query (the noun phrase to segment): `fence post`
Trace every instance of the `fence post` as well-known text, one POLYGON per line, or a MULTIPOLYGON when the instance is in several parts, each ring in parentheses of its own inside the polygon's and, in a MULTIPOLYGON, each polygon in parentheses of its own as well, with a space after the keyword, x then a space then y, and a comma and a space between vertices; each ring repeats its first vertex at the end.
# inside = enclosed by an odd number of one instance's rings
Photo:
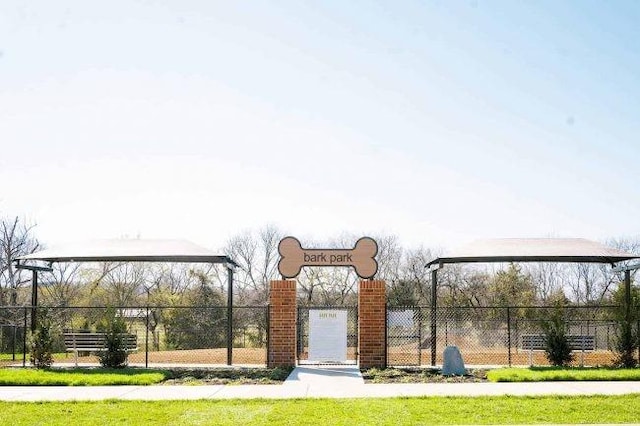
POLYGON ((422 313, 421 309, 418 307, 416 308, 418 315, 418 365, 421 366, 422 364, 422 313))
POLYGON ((26 365, 26 361, 27 341, 27 307, 24 307, 24 313, 23 334, 23 360, 22 364, 24 368, 26 365))
POLYGON ((436 366, 436 340, 437 328, 436 324, 437 318, 436 310, 437 306, 437 269, 433 269, 432 272, 431 305, 431 346, 431 366, 436 366))
POLYGON ((510 307, 507 307, 507 334, 508 356, 508 364, 510 368, 512 364, 512 358, 511 349, 512 343, 511 334, 511 330, 510 323, 511 325, 510 316, 510 307))
POLYGON ((12 361, 15 361, 16 355, 16 349, 17 331, 17 327, 15 323, 14 322, 13 331, 12 351, 12 361))
MULTIPOLYGON (((385 301, 384 308, 384 343, 385 347, 384 354, 384 363, 383 367, 386 368, 388 367, 388 307, 386 302, 385 301)), ((420 362, 417 364, 420 365, 420 362)))
POLYGON ((233 284, 233 271, 232 267, 228 266, 227 269, 228 293, 227 310, 227 365, 232 365, 233 351, 233 284))
POLYGON ((270 304, 267 302, 265 314, 265 320, 266 318, 265 327, 266 350, 265 357, 265 361, 266 359, 265 365, 268 366, 268 359, 270 351, 270 340, 269 336, 270 336, 269 332, 270 326, 269 327, 270 321, 270 304))
POLYGON ((149 352, 148 348, 149 344, 149 316, 150 310, 149 312, 149 307, 147 304, 146 311, 146 323, 145 344, 145 368, 148 368, 148 360, 149 352))

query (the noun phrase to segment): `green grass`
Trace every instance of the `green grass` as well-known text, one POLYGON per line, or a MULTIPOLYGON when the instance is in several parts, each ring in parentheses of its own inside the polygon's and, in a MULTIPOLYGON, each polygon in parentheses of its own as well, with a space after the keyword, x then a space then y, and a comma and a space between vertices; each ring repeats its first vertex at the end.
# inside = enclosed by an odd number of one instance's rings
POLYGON ((640 395, 617 396, 549 397, 451 397, 357 399, 237 400, 160 401, 50 402, 30 403, 0 402, 0 414, 5 424, 20 425, 44 424, 51 425, 109 425, 116 424, 139 425, 209 425, 248 425, 315 425, 320 424, 343 425, 485 424, 586 423, 635 423, 640 421, 640 395))
POLYGON ((575 367, 571 368, 549 367, 532 367, 528 368, 507 368, 491 370, 487 373, 487 377, 490 381, 497 382, 521 382, 544 381, 636 381, 640 380, 640 368, 631 369, 611 368, 579 368, 575 367))
POLYGON ((148 385, 158 383, 167 378, 167 373, 160 370, 118 369, 105 369, 101 368, 91 369, 60 369, 42 370, 18 368, 18 369, 7 368, 0 370, 0 386, 46 386, 50 385, 79 386, 120 385, 148 385))
MULTIPOLYGON (((0 361, 12 361, 13 359, 13 354, 9 353, 0 353, 0 361)), ((15 358, 16 362, 18 361, 22 361, 23 356, 22 352, 15 354, 15 358)))

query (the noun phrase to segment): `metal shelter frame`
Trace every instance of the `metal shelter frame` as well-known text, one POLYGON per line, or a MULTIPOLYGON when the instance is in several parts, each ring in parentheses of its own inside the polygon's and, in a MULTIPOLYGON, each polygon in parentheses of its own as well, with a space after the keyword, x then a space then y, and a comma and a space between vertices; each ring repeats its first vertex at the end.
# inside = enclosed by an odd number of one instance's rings
POLYGON ((640 265, 624 266, 615 267, 618 262, 640 258, 640 256, 617 249, 607 247, 599 243, 583 239, 532 238, 534 239, 501 239, 479 240, 457 250, 446 256, 436 258, 424 266, 430 268, 432 277, 431 298, 431 365, 436 366, 436 335, 437 331, 436 320, 438 272, 445 264, 470 263, 540 262, 581 263, 591 263, 610 264, 615 272, 624 272, 625 298, 628 308, 631 301, 631 287, 630 270, 640 268, 640 265))
POLYGON ((210 251, 184 240, 101 240, 52 248, 20 257, 15 260, 16 268, 32 271, 31 326, 31 331, 35 330, 37 326, 38 282, 38 272, 52 272, 52 264, 66 262, 138 262, 177 263, 200 263, 223 264, 227 271, 228 296, 227 317, 227 364, 232 365, 233 345, 233 332, 232 328, 233 308, 233 278, 234 268, 239 266, 236 262, 226 255, 217 255, 210 251), (39 262, 48 262, 48 266, 30 264, 26 262, 39 262))

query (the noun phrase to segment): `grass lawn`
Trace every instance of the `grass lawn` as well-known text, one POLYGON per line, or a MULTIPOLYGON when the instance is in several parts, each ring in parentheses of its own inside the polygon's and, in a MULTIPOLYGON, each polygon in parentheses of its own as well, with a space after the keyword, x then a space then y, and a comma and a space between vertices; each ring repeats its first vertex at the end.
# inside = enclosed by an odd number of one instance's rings
POLYGON ((232 385, 245 384, 281 384, 291 372, 291 368, 224 368, 190 369, 179 368, 169 369, 150 369, 128 368, 122 369, 88 368, 39 370, 28 368, 6 368, 0 370, 0 386, 37 386, 58 385, 81 386, 110 385, 149 385, 157 383, 187 385, 201 385, 224 384, 232 385))
POLYGON ((168 377, 168 373, 162 370, 120 369, 106 369, 102 368, 92 369, 73 369, 63 370, 59 369, 43 370, 16 368, 0 369, 0 385, 7 386, 59 385, 76 386, 119 385, 148 385, 162 382, 168 377))
POLYGON ((490 381, 497 382, 520 382, 543 381, 636 381, 640 380, 640 368, 631 369, 613 368, 583 368, 537 367, 532 367, 528 368, 507 368, 491 370, 487 373, 487 377, 490 381))
POLYGON ((236 400, 160 401, 53 402, 30 403, 16 402, 0 402, 0 411, 4 423, 15 425, 45 424, 50 425, 107 425, 116 424, 139 425, 173 425, 206 424, 225 425, 248 424, 256 425, 305 424, 356 425, 455 424, 612 423, 635 423, 640 421, 640 395, 615 396, 551 397, 449 397, 361 399, 236 400))

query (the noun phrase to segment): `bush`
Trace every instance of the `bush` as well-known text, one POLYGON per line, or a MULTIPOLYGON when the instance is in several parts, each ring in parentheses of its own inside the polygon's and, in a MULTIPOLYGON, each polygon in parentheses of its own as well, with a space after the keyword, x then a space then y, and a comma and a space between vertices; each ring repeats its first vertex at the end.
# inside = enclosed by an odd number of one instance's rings
POLYGON ((121 317, 117 316, 114 308, 108 308, 98 327, 98 331, 105 333, 105 350, 97 353, 100 362, 103 367, 114 368, 122 368, 126 366, 128 361, 128 355, 126 348, 125 335, 127 331, 126 324, 121 317))
POLYGON ((567 335, 567 326, 565 320, 564 307, 559 304, 554 307, 549 319, 542 322, 542 326, 545 336, 545 354, 550 363, 555 366, 565 366, 571 363, 574 359, 567 335))
POLYGON ((30 361, 33 366, 39 369, 49 368, 53 362, 52 350, 53 346, 53 341, 51 331, 52 325, 46 309, 42 308, 39 308, 36 315, 37 322, 35 330, 30 333, 28 341, 30 356, 30 361))

